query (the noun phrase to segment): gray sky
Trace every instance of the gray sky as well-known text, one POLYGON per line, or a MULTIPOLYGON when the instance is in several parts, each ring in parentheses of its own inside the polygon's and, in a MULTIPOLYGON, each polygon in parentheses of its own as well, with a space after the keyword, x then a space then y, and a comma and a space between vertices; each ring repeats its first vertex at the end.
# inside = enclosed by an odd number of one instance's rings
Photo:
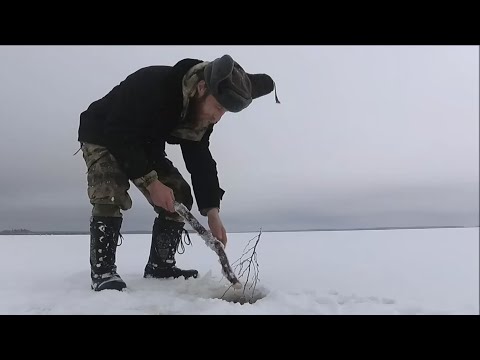
MULTIPOLYGON (((157 64, 172 65, 184 57, 211 60, 228 53, 249 72, 266 72, 275 80, 281 105, 276 104, 273 93, 257 100, 243 112, 225 115, 216 127, 211 140, 211 148, 218 165, 220 184, 226 191, 221 212, 227 231, 270 229, 339 228, 381 226, 478 225, 479 201, 479 50, 477 46, 0 46, 0 53, 0 230, 23 227, 33 230, 87 230, 91 208, 86 193, 86 170, 80 151, 76 156, 79 115, 93 101, 103 96, 130 73, 142 67, 157 64)), ((132 187, 133 208, 124 213, 124 230, 149 230, 155 215, 136 187, 132 187)), ((190 183, 178 147, 167 146, 167 154, 190 183)), ((200 216, 194 204, 194 215, 200 216)))

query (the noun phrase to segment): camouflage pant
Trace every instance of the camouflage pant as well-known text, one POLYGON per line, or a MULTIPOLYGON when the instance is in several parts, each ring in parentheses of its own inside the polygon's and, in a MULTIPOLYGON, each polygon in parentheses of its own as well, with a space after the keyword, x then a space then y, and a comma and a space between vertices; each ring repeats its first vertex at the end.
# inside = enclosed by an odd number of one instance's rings
MULTIPOLYGON (((132 206, 132 200, 128 193, 130 186, 130 182, 127 176, 121 169, 119 165, 113 156, 105 147, 87 143, 83 143, 81 147, 87 168, 87 172, 88 196, 93 207, 92 214, 95 216, 107 216, 122 217, 120 210, 129 210, 132 206)), ((185 180, 180 173, 167 158, 163 158, 161 165, 154 168, 158 176, 158 180, 173 190, 176 201, 183 203, 187 208, 191 210, 193 203, 193 199, 190 186, 185 180)), ((156 213, 169 219, 177 221, 183 221, 181 217, 175 213, 171 213, 161 208, 154 205, 148 191, 144 185, 135 185, 141 192, 152 206, 156 213)))

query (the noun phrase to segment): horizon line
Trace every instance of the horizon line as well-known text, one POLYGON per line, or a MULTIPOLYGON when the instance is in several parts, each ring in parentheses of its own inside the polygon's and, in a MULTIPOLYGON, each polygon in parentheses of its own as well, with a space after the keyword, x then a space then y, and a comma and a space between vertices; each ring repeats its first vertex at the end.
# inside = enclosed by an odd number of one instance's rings
MULTIPOLYGON (((376 227, 354 228, 321 228, 299 229, 283 229, 285 230, 273 229, 248 230, 240 231, 229 231, 229 233, 243 233, 266 232, 292 232, 337 231, 363 231, 386 230, 430 229, 445 228, 479 228, 479 225, 446 225, 444 226, 408 226, 376 227)), ((0 231, 0 235, 89 235, 90 231, 32 231, 25 229, 15 229, 11 230, 6 230, 0 231)), ((151 234, 151 230, 129 230, 127 231, 122 231, 122 234, 151 234)), ((196 233, 196 231, 192 229, 186 229, 190 233, 196 233)))

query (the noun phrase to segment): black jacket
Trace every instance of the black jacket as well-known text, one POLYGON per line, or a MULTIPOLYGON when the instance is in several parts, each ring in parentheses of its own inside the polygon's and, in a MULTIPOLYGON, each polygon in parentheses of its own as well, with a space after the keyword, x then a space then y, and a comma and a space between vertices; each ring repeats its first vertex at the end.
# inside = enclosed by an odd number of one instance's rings
POLYGON ((131 180, 139 178, 147 174, 165 158, 165 143, 180 144, 186 167, 190 174, 193 188, 199 210, 219 206, 223 191, 219 186, 216 164, 209 150, 209 137, 213 130, 212 124, 199 142, 172 137, 170 134, 180 120, 183 105, 182 78, 191 67, 202 61, 194 59, 183 59, 174 66, 151 66, 143 68, 130 75, 102 98, 92 103, 80 116, 80 124, 77 138, 81 142, 91 143, 107 147, 131 180))

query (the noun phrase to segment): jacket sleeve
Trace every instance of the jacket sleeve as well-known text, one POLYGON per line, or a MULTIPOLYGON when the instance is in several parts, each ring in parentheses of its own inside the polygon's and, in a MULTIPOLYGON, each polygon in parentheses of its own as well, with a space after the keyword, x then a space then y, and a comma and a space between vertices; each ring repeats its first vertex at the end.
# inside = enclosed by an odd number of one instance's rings
POLYGON ((143 182, 143 179, 148 178, 150 183, 157 177, 149 163, 148 155, 145 151, 145 144, 142 144, 144 127, 140 124, 147 124, 151 115, 146 112, 147 106, 142 106, 142 102, 140 96, 140 92, 135 88, 135 84, 129 84, 119 90, 112 102, 112 109, 108 115, 105 130, 105 134, 109 140, 109 149, 127 175, 129 179, 139 182, 143 182))
POLYGON ((208 209, 213 208, 220 208, 220 202, 225 192, 219 185, 217 169, 217 165, 211 154, 209 147, 209 138, 213 130, 213 124, 206 132, 201 141, 194 141, 186 140, 182 141, 180 145, 185 163, 187 169, 191 175, 192 184, 198 208, 201 214, 205 216, 208 209))

